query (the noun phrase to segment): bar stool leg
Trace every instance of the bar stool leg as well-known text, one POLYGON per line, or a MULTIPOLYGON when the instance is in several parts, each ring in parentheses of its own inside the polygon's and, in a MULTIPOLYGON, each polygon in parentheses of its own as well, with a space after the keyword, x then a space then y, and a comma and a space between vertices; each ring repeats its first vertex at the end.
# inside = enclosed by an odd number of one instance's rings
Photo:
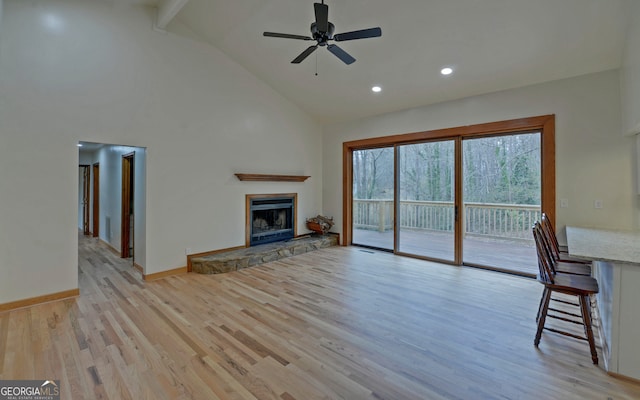
POLYGON ((543 306, 544 299, 547 291, 548 291, 548 288, 545 286, 543 290, 543 292, 540 301, 536 317, 536 322, 538 322, 539 321, 543 306))
POLYGON ((537 347, 539 345, 546 318, 551 297, 551 292, 553 292, 546 287, 543 293, 542 304, 542 308, 540 317, 538 321, 538 325, 535 339, 533 344, 537 347))
POLYGON ((589 302, 588 296, 579 296, 580 303, 582 316, 583 316, 585 333, 587 337, 590 348, 593 364, 598 364, 598 359, 592 327, 590 311, 588 302, 589 302))

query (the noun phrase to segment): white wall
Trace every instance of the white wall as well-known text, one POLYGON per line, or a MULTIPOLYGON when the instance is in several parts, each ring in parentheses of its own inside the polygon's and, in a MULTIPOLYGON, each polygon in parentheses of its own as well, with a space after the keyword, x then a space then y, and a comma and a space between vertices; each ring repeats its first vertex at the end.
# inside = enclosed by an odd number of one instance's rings
MULTIPOLYGON (((636 0, 630 0, 630 9, 629 20, 620 76, 622 116, 622 133, 626 135, 637 135, 636 140, 636 193, 640 194, 640 1, 636 0)), ((636 211, 636 223, 640 228, 640 204, 636 211)))
POLYGON ((142 148, 133 148, 134 153, 135 151, 134 177, 134 246, 135 246, 133 258, 136 264, 143 266, 143 273, 146 273, 146 253, 147 249, 146 242, 146 209, 147 205, 146 186, 146 149, 142 148))
POLYGON ((77 288, 77 257, 78 141, 121 144, 146 148, 146 225, 145 274, 186 266, 185 247, 197 252, 244 245, 244 196, 248 193, 299 192, 298 232, 305 232, 304 218, 322 212, 321 128, 295 106, 216 49, 201 42, 151 30, 154 11, 94 0, 9 0, 4 2, 4 14, 0 34, 0 275, 0 303, 77 288), (305 183, 242 183, 233 176, 234 172, 297 174, 312 175, 305 183))
POLYGON ((558 199, 565 198, 569 200, 569 208, 557 208, 557 222, 560 239, 564 242, 564 228, 565 224, 629 229, 634 228, 636 200, 634 193, 634 151, 633 138, 620 136, 620 96, 618 71, 609 71, 453 101, 325 127, 324 142, 324 214, 336 216, 336 229, 342 229, 342 143, 350 140, 423 131, 556 113, 556 194, 558 199), (596 211, 592 205, 595 199, 603 200, 604 208, 596 211))
POLYGON ((622 132, 625 134, 636 134, 640 133, 640 1, 636 0, 630 0, 630 7, 629 22, 621 70, 621 81, 622 107, 623 123, 622 132))

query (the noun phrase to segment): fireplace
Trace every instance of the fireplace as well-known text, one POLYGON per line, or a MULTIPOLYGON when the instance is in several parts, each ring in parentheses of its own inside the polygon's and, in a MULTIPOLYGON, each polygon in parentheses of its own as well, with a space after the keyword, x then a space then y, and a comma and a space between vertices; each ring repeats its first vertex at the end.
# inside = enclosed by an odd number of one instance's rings
POLYGON ((263 194, 261 195, 247 195, 246 202, 246 230, 246 243, 247 247, 279 241, 283 241, 295 237, 296 217, 296 206, 297 194, 263 194))

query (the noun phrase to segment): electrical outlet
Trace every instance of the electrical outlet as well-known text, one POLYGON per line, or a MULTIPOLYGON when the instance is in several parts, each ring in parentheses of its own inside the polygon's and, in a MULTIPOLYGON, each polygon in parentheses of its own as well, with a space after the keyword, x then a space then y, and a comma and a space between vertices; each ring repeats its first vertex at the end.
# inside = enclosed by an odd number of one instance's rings
POLYGON ((603 201, 598 199, 596 200, 594 200, 594 208, 597 209, 602 209, 603 207, 603 201))
POLYGON ((569 204, 569 203, 568 199, 561 199, 560 202, 560 207, 563 208, 568 208, 569 204))
POLYGON ((192 253, 192 249, 190 248, 185 248, 185 255, 188 255, 192 253))

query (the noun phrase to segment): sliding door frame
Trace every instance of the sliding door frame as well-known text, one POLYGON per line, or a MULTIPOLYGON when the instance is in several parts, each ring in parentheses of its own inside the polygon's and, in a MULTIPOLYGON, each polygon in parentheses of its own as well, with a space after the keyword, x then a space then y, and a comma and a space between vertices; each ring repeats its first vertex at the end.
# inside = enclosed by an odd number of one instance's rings
MULTIPOLYGON (((518 133, 539 132, 541 143, 541 208, 547 215, 551 222, 555 227, 555 211, 556 207, 555 190, 555 114, 450 128, 349 141, 343 143, 343 217, 342 238, 341 245, 346 246, 352 244, 353 232, 352 222, 353 210, 353 151, 386 147, 396 147, 394 198, 397 202, 398 191, 397 182, 398 167, 397 162, 397 145, 443 140, 456 140, 455 162, 460 165, 462 154, 461 141, 466 138, 484 137, 518 133)), ((456 171, 456 188, 455 201, 457 205, 462 203, 462 186, 461 171, 456 171)), ((462 261, 462 246, 458 243, 461 239, 456 234, 456 243, 455 264, 460 265, 462 261)), ((394 245, 394 253, 412 256, 411 254, 397 253, 397 234, 395 234, 394 245)), ((456 229, 460 229, 461 220, 459 211, 456 220, 456 229)), ((394 223, 398 224, 397 207, 394 207, 394 223)))

